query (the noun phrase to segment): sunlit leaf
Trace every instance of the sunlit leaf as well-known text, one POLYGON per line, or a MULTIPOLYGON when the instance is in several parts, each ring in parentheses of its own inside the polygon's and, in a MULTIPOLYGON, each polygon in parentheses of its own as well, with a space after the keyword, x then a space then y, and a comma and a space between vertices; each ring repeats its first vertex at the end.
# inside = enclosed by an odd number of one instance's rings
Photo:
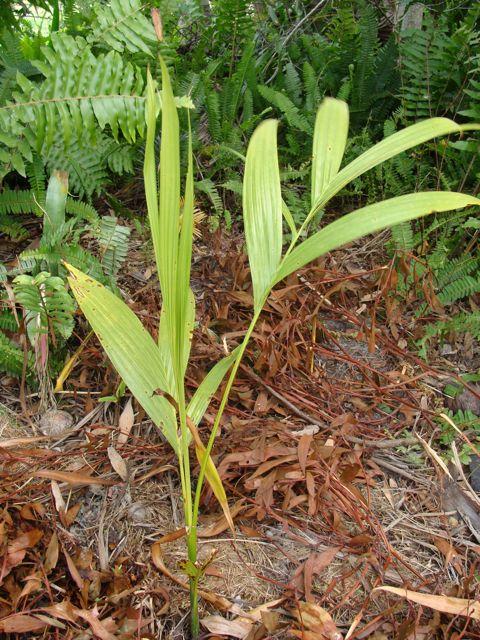
POLYGON ((177 450, 177 435, 174 409, 166 398, 157 392, 167 390, 167 378, 157 345, 138 319, 125 303, 98 282, 71 266, 67 265, 70 274, 69 283, 80 307, 91 325, 112 363, 137 400, 157 426, 161 428, 166 438, 175 450, 177 450))
POLYGON ((475 197, 453 192, 419 192, 386 200, 363 208, 339 218, 318 232, 314 234, 293 250, 284 261, 277 275, 277 282, 296 270, 328 252, 363 236, 397 224, 436 212, 442 212, 480 204, 480 200, 475 197))
POLYGON ((405 128, 389 136, 366 151, 340 171, 330 182, 316 202, 312 213, 320 209, 345 186, 354 179, 378 165, 395 156, 411 148, 434 138, 454 133, 460 133, 464 131, 480 129, 480 125, 471 124, 465 125, 460 125, 447 118, 432 118, 405 128))
POLYGON ((343 101, 331 98, 325 98, 317 111, 313 140, 312 167, 311 204, 313 207, 324 191, 326 187, 337 173, 341 164, 348 136, 349 116, 348 105, 343 101))
POLYGON ((282 243, 282 202, 277 152, 277 120, 266 120, 258 126, 251 138, 247 152, 243 188, 243 212, 247 249, 253 285, 254 301, 256 309, 260 305, 280 262, 282 243))
POLYGON ((238 354, 238 346, 235 350, 221 360, 210 370, 196 390, 188 405, 187 410, 189 416, 195 425, 199 424, 204 414, 207 409, 212 398, 238 354))

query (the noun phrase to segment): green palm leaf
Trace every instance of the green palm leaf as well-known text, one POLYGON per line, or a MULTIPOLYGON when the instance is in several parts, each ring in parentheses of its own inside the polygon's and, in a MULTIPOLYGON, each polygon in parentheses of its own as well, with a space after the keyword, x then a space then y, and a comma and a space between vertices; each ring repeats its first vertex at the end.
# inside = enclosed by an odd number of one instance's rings
POLYGON ((172 447, 178 453, 178 440, 174 407, 160 394, 168 389, 167 376, 159 350, 155 342, 129 307, 120 299, 98 282, 70 265, 66 265, 71 275, 68 280, 76 300, 99 339, 111 362, 135 397, 153 421, 161 430, 172 447))
POLYGON ((338 173, 344 153, 348 135, 349 115, 348 106, 345 102, 331 98, 326 98, 322 103, 317 112, 313 141, 312 170, 311 205, 314 206, 333 177, 338 173))
POLYGON ((277 282, 303 266, 328 252, 363 236, 397 224, 436 212, 442 212, 462 208, 471 205, 480 205, 480 200, 475 197, 453 192, 420 192, 389 199, 360 209, 336 220, 310 237, 292 251, 283 261, 275 280, 277 282))
POLYGON ((366 151, 339 172, 326 187, 314 206, 308 217, 308 220, 345 186, 354 179, 378 165, 408 149, 434 138, 454 133, 460 133, 464 131, 480 129, 480 125, 471 124, 459 125, 448 118, 434 118, 414 124, 389 136, 366 151))
POLYGON ((256 128, 249 145, 246 158, 243 191, 243 211, 247 248, 252 278, 255 308, 263 304, 263 298, 280 263, 282 243, 282 202, 276 140, 277 120, 266 120, 256 128))

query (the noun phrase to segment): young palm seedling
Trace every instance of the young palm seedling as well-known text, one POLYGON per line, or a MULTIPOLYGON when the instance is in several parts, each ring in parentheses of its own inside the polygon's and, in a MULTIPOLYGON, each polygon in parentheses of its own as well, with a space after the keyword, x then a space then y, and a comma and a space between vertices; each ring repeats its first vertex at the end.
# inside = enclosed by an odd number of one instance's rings
POLYGON ((348 129, 348 107, 343 101, 324 99, 317 113, 313 143, 311 209, 302 226, 297 229, 291 215, 282 200, 276 142, 277 121, 265 120, 254 132, 247 151, 243 190, 243 213, 247 248, 253 285, 254 313, 241 345, 213 367, 189 401, 186 394, 185 373, 189 357, 196 302, 190 287, 190 267, 192 250, 193 188, 193 168, 190 131, 188 135, 188 166, 181 209, 181 188, 178 114, 166 66, 161 59, 162 91, 157 93, 152 77, 148 77, 146 103, 147 135, 144 168, 145 191, 162 299, 157 344, 125 303, 93 279, 71 266, 69 281, 78 303, 125 383, 173 448, 178 458, 187 536, 188 560, 186 567, 190 583, 192 637, 199 634, 198 603, 198 584, 202 569, 197 563, 197 527, 202 486, 206 478, 232 527, 226 495, 210 454, 237 370, 267 297, 276 283, 313 260, 342 245, 385 228, 435 212, 457 209, 480 203, 476 198, 458 193, 442 192, 424 192, 402 196, 365 207, 336 220, 302 241, 313 218, 318 216, 330 199, 352 180, 384 161, 418 144, 439 136, 463 131, 464 127, 441 117, 416 124, 385 139, 340 170, 348 129), (229 369, 229 375, 207 444, 202 443, 197 428, 213 396, 229 369), (158 182, 154 145, 157 114, 161 104, 161 132, 160 165, 158 182), (195 488, 191 480, 190 444, 192 440, 200 466, 195 488), (283 256, 283 217, 289 226, 292 239, 283 256))

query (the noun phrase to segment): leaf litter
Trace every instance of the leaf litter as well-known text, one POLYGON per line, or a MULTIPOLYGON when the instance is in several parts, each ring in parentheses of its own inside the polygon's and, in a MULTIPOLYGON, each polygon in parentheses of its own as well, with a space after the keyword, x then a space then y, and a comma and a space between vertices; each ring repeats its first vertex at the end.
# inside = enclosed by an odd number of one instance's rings
MULTIPOLYGON (((225 484, 236 529, 234 537, 209 490, 204 491, 201 548, 204 630, 218 637, 380 638, 475 637, 478 595, 478 543, 455 508, 445 509, 443 486, 429 456, 410 436, 414 430, 435 450, 436 418, 441 399, 436 391, 453 371, 445 371, 445 361, 427 366, 405 350, 402 325, 411 321, 396 310, 382 324, 380 312, 372 328, 372 311, 380 311, 385 287, 383 256, 358 248, 339 252, 279 286, 268 303, 237 381, 215 450, 215 463, 225 484)), ((98 396, 114 396, 119 382, 94 339, 87 344, 65 384, 61 405, 78 424, 65 436, 46 437, 31 429, 36 397, 30 399, 31 415, 1 422, 1 491, 0 539, 3 560, 0 576, 0 628, 14 637, 71 638, 185 638, 184 615, 189 603, 184 584, 181 505, 172 454, 143 412, 130 398, 97 406, 98 396), (161 539, 161 556, 151 556, 161 539)), ((233 348, 242 334, 252 301, 245 257, 238 249, 238 237, 216 233, 197 245, 192 285, 197 298, 198 319, 189 381, 193 389, 225 346, 233 348)), ((158 295, 152 280, 141 290, 126 275, 122 287, 132 293, 130 303, 155 335, 157 321, 153 313, 158 295)), ((16 413, 14 382, 2 386, 2 400, 10 417, 16 413)), ((140 242, 132 242, 131 261, 143 270, 145 260, 140 242)), ((215 400, 200 429, 207 430, 214 417, 215 400)))

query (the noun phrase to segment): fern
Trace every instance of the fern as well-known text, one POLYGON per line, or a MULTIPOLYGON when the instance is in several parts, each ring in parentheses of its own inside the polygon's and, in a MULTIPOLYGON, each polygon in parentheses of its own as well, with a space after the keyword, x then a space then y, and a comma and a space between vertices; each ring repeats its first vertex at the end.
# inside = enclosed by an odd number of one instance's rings
POLYGON ((292 101, 292 100, 283 93, 264 85, 258 85, 258 91, 266 101, 276 107, 285 118, 290 126, 303 132, 307 133, 311 133, 313 127, 306 117, 292 101))
POLYGON ((436 339, 442 342, 449 336, 469 333, 476 341, 480 340, 480 312, 476 311, 474 312, 461 312, 450 318, 443 319, 436 322, 428 324, 421 339, 417 341, 420 355, 426 359, 429 344, 432 340, 436 339))
POLYGON ((457 279, 444 287, 438 294, 438 298, 443 305, 450 305, 454 302, 460 300, 480 291, 480 281, 468 275, 457 279))
MULTIPOLYGON (((22 349, 13 342, 0 330, 0 370, 15 377, 20 377, 22 374, 24 363, 24 355, 22 349)), ((29 364, 29 369, 33 369, 33 358, 30 353, 28 364, 29 364)))
POLYGON ((124 226, 118 225, 116 217, 110 216, 103 216, 100 220, 99 228, 94 233, 100 247, 101 253, 101 262, 104 273, 113 283, 121 266, 126 258, 130 233, 130 229, 124 226))
POLYGON ((95 140, 98 130, 108 126, 116 140, 121 132, 127 141, 134 142, 137 134, 143 134, 144 126, 143 101, 143 80, 140 73, 129 63, 124 63, 119 53, 114 51, 94 57, 85 40, 60 33, 52 35, 52 49, 43 48, 44 60, 34 63, 44 76, 43 83, 33 83, 21 74, 16 75, 20 90, 13 93, 12 100, 0 108, 0 130, 9 134, 2 136, 3 148, 4 174, 13 167, 24 175, 24 160, 32 161, 32 148, 43 149, 45 153, 52 147, 60 130, 66 146, 74 139, 81 140, 86 144, 95 140), (5 153, 13 155, 8 162, 5 157, 5 153))
POLYGON ((411 251, 414 247, 414 238, 412 226, 408 221, 399 225, 392 227, 391 232, 392 239, 396 250, 404 252, 411 251))
POLYGON ((217 189, 212 181, 208 179, 204 179, 195 183, 196 188, 200 191, 206 194, 210 200, 213 206, 215 212, 217 216, 222 216, 224 211, 223 203, 217 189))
POLYGON ((126 49, 132 53, 142 52, 152 57, 152 46, 157 40, 151 21, 142 14, 144 6, 139 0, 111 0, 108 4, 96 4, 95 9, 94 29, 88 37, 89 43, 100 43, 122 54, 126 49))
POLYGON ((66 290, 64 281, 60 278, 41 271, 36 277, 26 274, 17 276, 14 280, 14 292, 16 300, 24 309, 27 327, 30 337, 40 333, 47 333, 50 327, 65 339, 71 336, 74 325, 73 315, 75 310, 75 305, 73 299, 66 290))

